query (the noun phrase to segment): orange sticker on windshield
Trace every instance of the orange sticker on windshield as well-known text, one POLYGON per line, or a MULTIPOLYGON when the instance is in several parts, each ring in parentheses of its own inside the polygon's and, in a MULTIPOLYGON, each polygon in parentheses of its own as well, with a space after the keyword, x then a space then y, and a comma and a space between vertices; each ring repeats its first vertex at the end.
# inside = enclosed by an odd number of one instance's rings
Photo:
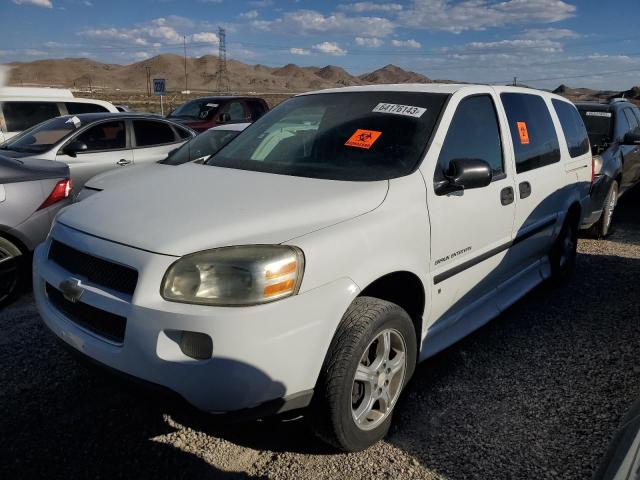
POLYGON ((355 147, 359 148, 368 149, 373 145, 380 136, 382 132, 369 130, 357 129, 355 133, 349 138, 345 144, 347 146, 355 147))
POLYGON ((524 145, 528 145, 530 143, 529 141, 529 137, 526 122, 517 122, 518 132, 519 133, 520 143, 524 145))

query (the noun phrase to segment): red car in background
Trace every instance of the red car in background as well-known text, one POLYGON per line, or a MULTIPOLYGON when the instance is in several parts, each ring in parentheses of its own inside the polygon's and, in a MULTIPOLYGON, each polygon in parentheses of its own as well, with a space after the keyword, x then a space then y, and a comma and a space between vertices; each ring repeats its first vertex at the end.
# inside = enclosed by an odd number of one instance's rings
POLYGON ((224 96, 216 96, 214 97, 205 97, 187 101, 178 107, 168 115, 169 119, 186 125, 199 133, 220 125, 235 123, 250 123, 255 121, 268 111, 268 105, 262 98, 252 97, 224 96))

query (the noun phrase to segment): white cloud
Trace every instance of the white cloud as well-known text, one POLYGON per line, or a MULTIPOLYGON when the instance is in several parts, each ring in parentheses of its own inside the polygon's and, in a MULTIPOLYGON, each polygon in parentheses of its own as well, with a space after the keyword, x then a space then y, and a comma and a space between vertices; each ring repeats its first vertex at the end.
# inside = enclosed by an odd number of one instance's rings
POLYGON ((217 45, 219 42, 219 38, 215 33, 209 32, 200 32, 202 33, 197 33, 190 36, 190 41, 193 42, 211 43, 217 45))
POLYGON ((333 42, 329 42, 325 41, 325 42, 320 43, 313 46, 313 49, 321 53, 338 56, 346 55, 347 51, 339 47, 337 43, 333 42))
POLYGON ((47 8, 53 8, 53 6, 51 0, 13 0, 13 3, 17 5, 30 5, 47 8))
POLYGON ((538 23, 552 23, 571 17, 576 10, 575 6, 562 0, 464 0, 455 4, 450 0, 414 0, 413 5, 409 8, 403 10, 399 15, 399 21, 405 26, 458 33, 468 30, 479 30, 513 24, 538 23))
POLYGON ((255 10, 250 10, 246 12, 240 14, 241 19, 242 18, 249 19, 253 19, 257 18, 259 14, 257 10, 253 9, 255 10))
POLYGON ((393 40, 392 39, 391 44, 396 47, 402 47, 418 49, 421 48, 421 43, 413 39, 409 39, 407 40, 393 40))
POLYGON ((403 5, 396 3, 378 3, 367 1, 339 5, 339 9, 359 13, 365 13, 377 11, 378 12, 398 12, 403 10, 403 5))
POLYGON ((291 48, 290 48, 289 52, 294 55, 310 55, 310 50, 302 48, 298 48, 295 47, 291 48))
POLYGON ((376 37, 355 37, 355 43, 360 46, 371 48, 378 48, 384 44, 384 40, 376 37))
POLYGON ((395 25, 387 18, 363 16, 350 17, 342 13, 337 13, 326 16, 319 12, 311 10, 297 10, 295 11, 287 12, 281 17, 271 21, 257 20, 251 23, 255 28, 271 32, 286 33, 296 35, 327 33, 338 34, 352 34, 357 31, 360 35, 384 37, 393 32, 395 25))
POLYGON ((535 39, 540 39, 540 38, 553 40, 568 39, 573 39, 581 37, 579 34, 569 29, 544 28, 542 29, 528 29, 524 31, 520 38, 535 39))
POLYGON ((132 57, 137 61, 145 60, 149 58, 150 58, 150 54, 146 52, 142 51, 138 51, 138 52, 133 53, 132 57))
POLYGON ((271 6, 274 4, 273 0, 254 0, 249 2, 249 5, 260 8, 271 6))

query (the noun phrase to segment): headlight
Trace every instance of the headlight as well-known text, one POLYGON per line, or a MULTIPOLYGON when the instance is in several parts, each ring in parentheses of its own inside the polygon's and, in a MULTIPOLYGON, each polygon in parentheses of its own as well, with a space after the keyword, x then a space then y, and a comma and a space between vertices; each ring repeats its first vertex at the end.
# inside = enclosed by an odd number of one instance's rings
POLYGON ((603 162, 603 158, 599 155, 594 155, 593 158, 593 171, 594 175, 600 175, 602 172, 603 162))
POLYGON ((301 250, 295 247, 276 245, 253 245, 249 246, 226 247, 197 253, 183 257, 172 264, 166 273, 161 288, 161 294, 164 299, 177 302, 224 306, 254 305, 274 301, 297 293, 301 283, 304 266, 304 257, 301 250))

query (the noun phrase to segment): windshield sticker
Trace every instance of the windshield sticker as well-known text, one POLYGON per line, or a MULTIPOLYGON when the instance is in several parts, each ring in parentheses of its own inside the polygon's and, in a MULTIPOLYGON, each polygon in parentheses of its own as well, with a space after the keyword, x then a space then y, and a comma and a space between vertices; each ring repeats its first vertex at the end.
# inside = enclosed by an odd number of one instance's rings
POLYGON ((527 145, 530 143, 529 138, 526 122, 517 122, 517 126, 519 135, 520 143, 523 145, 527 145))
POLYGON ((599 112, 587 111, 585 116, 604 117, 609 118, 612 116, 611 112, 599 112))
POLYGON ((386 113, 407 116, 419 118, 426 112, 426 108, 405 105, 384 103, 380 103, 371 111, 378 113, 386 113))
POLYGON ((357 129, 355 133, 349 138, 345 144, 345 146, 349 146, 358 148, 369 149, 376 141, 380 137, 382 132, 369 130, 357 129))
POLYGON ((74 116, 70 118, 65 122, 66 124, 73 123, 75 128, 77 129, 78 128, 81 126, 81 120, 76 116, 74 116))

